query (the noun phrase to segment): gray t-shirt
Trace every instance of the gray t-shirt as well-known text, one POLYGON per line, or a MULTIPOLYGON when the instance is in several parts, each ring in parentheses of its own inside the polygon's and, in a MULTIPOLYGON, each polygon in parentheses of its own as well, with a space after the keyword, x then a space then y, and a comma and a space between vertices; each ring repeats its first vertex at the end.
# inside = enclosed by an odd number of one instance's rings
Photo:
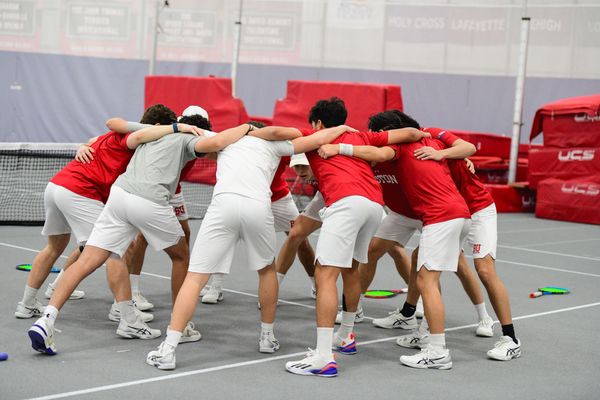
POLYGON ((182 168, 189 161, 205 154, 195 154, 194 147, 197 141, 202 138, 189 134, 169 134, 158 140, 140 145, 136 150, 124 173, 118 177, 114 184, 129 192, 159 204, 166 205, 174 194, 177 186, 182 168))

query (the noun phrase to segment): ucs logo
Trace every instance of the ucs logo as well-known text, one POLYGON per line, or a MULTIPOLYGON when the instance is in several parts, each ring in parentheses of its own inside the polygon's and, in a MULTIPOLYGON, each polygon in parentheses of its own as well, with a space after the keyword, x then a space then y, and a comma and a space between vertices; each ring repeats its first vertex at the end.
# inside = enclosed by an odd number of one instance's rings
POLYGON ((561 190, 563 193, 567 193, 571 194, 574 193, 581 194, 589 196, 596 196, 600 194, 600 185, 594 184, 571 184, 563 183, 561 190))
POLYGON ((595 150, 591 149, 585 150, 581 150, 576 149, 572 150, 564 151, 561 150, 558 155, 559 161, 589 161, 594 159, 595 155, 595 150))

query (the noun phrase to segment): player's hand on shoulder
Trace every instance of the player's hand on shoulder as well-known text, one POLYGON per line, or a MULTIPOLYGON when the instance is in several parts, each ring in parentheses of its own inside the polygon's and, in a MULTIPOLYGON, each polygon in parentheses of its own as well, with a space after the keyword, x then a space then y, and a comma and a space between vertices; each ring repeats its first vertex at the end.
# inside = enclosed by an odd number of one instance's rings
POLYGON ((347 125, 341 125, 341 127, 345 129, 346 132, 350 132, 353 133, 358 132, 360 131, 356 129, 347 125))
POLYGON ((204 132, 202 129, 192 125, 182 123, 178 123, 177 125, 179 132, 184 133, 192 134, 196 136, 204 136, 204 132))
POLYGON ((326 159, 334 156, 338 154, 339 154, 339 146, 335 144, 324 144, 326 145, 321 145, 318 150, 318 155, 324 159, 326 159))
POLYGON ((78 149, 75 156, 75 160, 82 163, 89 164, 94 158, 93 156, 94 150, 92 147, 87 144, 82 144, 78 149))
POLYGON ((466 158, 464 160, 470 172, 474 174, 476 172, 474 164, 470 159, 466 158))
POLYGON ((443 159, 443 155, 438 151, 431 147, 427 146, 424 146, 414 151, 414 154, 417 159, 422 160, 432 160, 439 161, 443 159))
POLYGON ((425 131, 420 131, 419 129, 419 131, 421 134, 422 138, 430 138, 432 137, 430 133, 425 131))

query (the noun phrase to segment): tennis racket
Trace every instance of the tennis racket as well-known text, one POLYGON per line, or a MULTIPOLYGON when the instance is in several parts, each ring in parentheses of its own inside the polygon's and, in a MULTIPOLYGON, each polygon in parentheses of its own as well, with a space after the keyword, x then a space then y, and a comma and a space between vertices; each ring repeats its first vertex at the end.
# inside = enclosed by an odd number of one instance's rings
MULTIPOLYGON (((31 269, 31 264, 20 264, 16 266, 17 271, 18 270, 25 271, 29 272, 31 269)), ((50 272, 54 273, 58 273, 61 271, 60 269, 56 267, 52 267, 50 272)))
POLYGON ((535 298, 540 297, 544 295, 562 295, 570 293, 570 290, 566 288, 551 286, 546 286, 544 287, 538 288, 538 291, 530 294, 530 298, 535 298))
POLYGON ((406 288, 402 288, 404 289, 387 289, 369 290, 364 293, 364 297, 369 298, 373 298, 377 299, 388 298, 393 297, 401 293, 407 293, 408 289, 406 288))

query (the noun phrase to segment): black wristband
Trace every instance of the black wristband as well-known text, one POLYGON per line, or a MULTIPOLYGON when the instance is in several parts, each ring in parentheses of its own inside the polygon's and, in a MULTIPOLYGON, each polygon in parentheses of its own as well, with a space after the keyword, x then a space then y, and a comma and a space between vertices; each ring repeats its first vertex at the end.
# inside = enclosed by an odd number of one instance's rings
POLYGON ((248 135, 248 133, 254 130, 254 126, 250 124, 247 124, 249 127, 246 133, 244 134, 247 135, 248 135))
POLYGON ((179 132, 178 128, 177 124, 178 125, 177 123, 173 123, 172 125, 173 131, 173 133, 177 133, 179 132))

